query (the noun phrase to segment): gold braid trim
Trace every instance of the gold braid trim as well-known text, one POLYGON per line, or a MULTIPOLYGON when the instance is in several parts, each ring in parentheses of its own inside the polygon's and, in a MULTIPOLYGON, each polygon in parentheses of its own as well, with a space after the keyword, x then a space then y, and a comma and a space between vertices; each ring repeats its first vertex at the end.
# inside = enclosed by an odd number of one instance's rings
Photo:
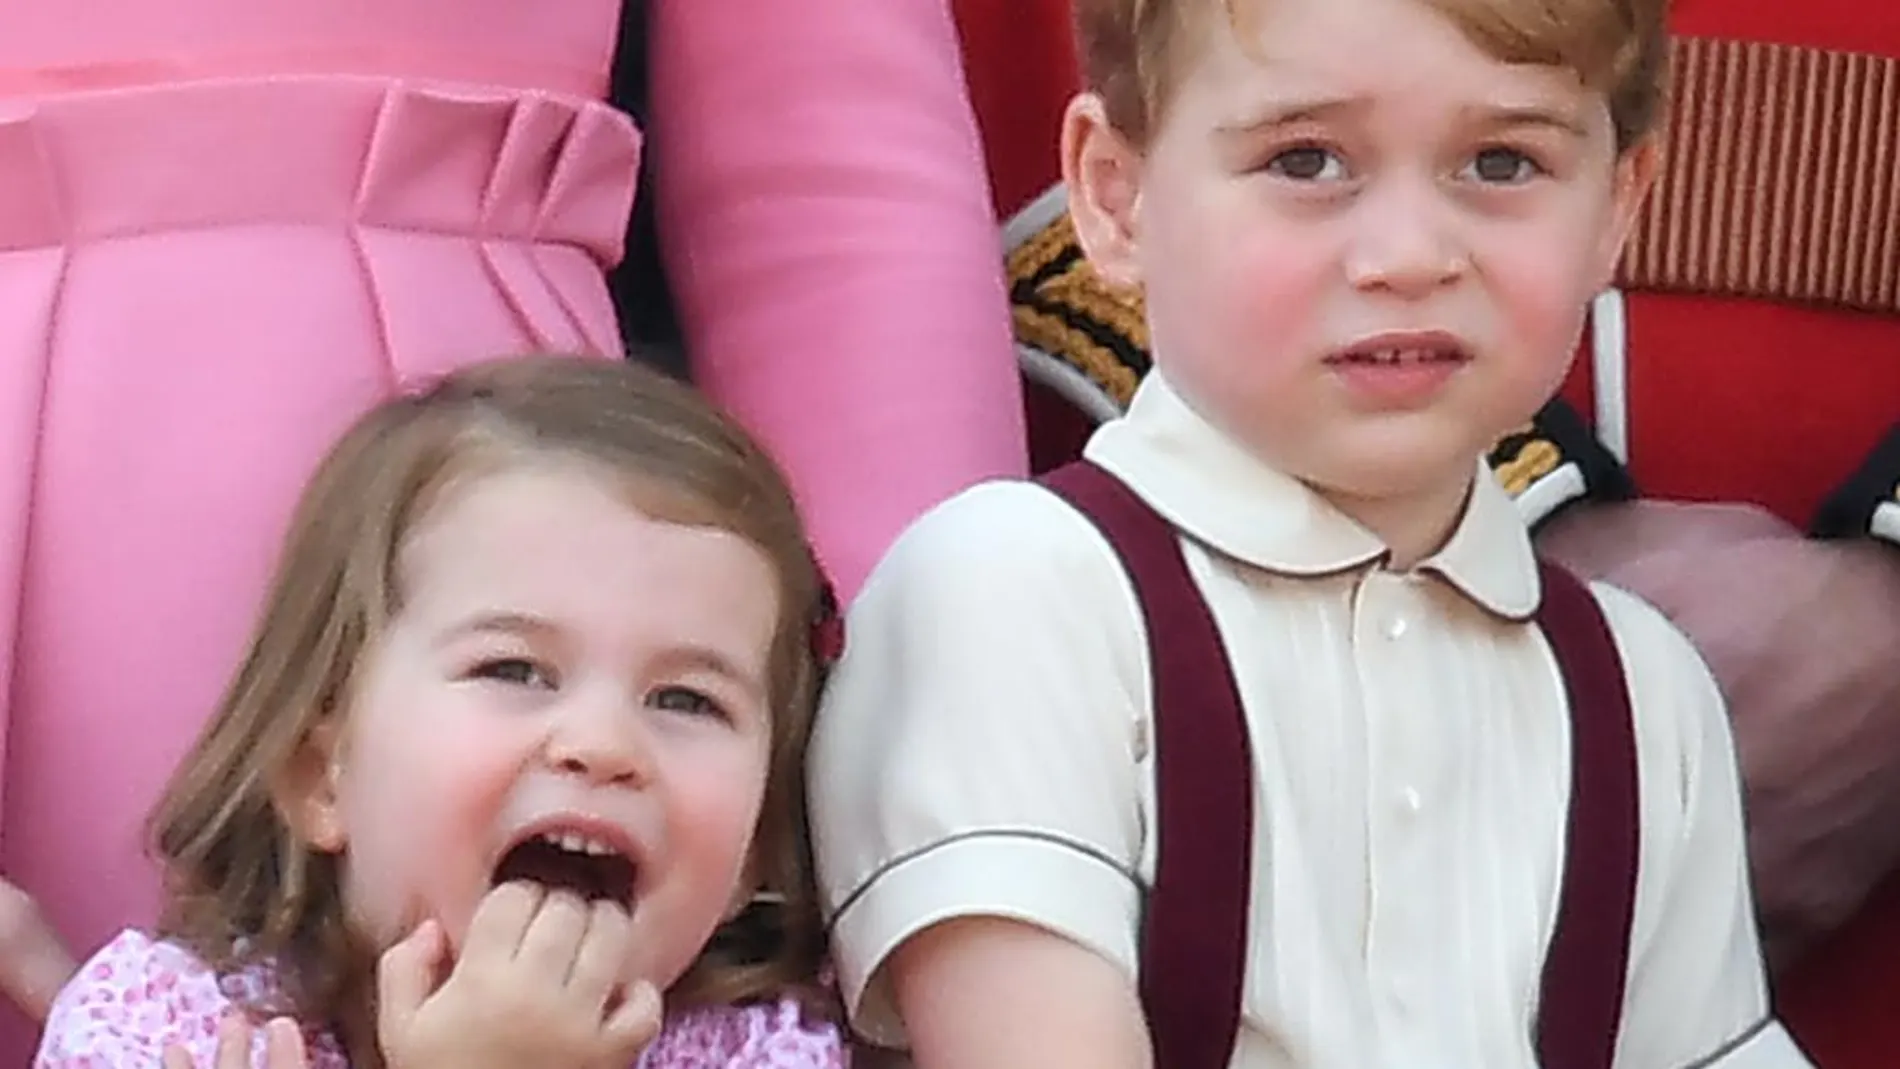
POLYGON ((1527 441, 1507 460, 1500 462, 1493 457, 1493 472, 1498 481, 1511 496, 1517 497, 1539 480, 1557 469, 1565 460, 1557 443, 1543 438, 1534 438, 1527 441))
POLYGON ((1011 281, 1032 280, 1055 267, 1057 260, 1072 256, 1079 256, 1081 251, 1070 216, 1065 211, 1010 252, 1007 261, 1007 274, 1011 281))
POLYGON ((1126 408, 1140 380, 1140 373, 1120 361, 1114 352, 1098 345, 1087 335, 1060 317, 1019 305, 1013 309, 1016 336, 1023 343, 1054 356, 1080 371, 1096 386, 1105 392, 1119 408, 1126 408))
POLYGON ((1074 267, 1050 278, 1038 291, 1039 296, 1052 299, 1066 311, 1078 313, 1097 327, 1107 328, 1117 338, 1146 354, 1150 347, 1142 297, 1110 289, 1083 260, 1074 267))
POLYGON ((1066 211, 1013 249, 1006 260, 1017 340, 1072 366, 1097 387, 1118 407, 1126 407, 1146 370, 1149 341, 1141 295, 1111 287, 1093 271, 1083 254, 1066 211))

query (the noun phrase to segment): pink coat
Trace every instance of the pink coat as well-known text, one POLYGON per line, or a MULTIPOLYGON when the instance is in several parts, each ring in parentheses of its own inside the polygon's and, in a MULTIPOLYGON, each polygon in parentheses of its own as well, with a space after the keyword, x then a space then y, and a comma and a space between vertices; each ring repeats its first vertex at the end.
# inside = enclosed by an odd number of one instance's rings
MULTIPOLYGON (((36 894, 82 957, 118 927, 150 922, 156 877, 140 855, 142 816, 233 670, 298 485, 335 432, 359 409, 407 380, 514 348, 619 352, 604 271, 619 259, 643 133, 603 102, 620 12, 618 0, 107 0, 89 4, 0 1, 0 548, 0 871, 36 894)), ((993 219, 944 0, 652 0, 653 130, 663 245, 701 380, 778 451, 804 497, 824 556, 848 591, 911 515, 972 480, 1021 468, 1020 413, 993 219)), ((21 1064, 25 1049, 0 1040, 0 1064, 21 1064)))

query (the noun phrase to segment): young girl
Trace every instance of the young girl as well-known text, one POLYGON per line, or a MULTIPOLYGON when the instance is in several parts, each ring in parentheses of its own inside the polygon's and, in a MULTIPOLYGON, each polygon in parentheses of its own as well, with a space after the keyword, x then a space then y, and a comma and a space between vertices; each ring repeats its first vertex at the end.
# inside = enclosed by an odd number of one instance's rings
MULTIPOLYGON (((0 875, 36 896, 59 938, 85 957, 123 926, 150 924, 160 896, 137 831, 173 762, 202 728, 248 631, 299 486, 349 419, 403 383, 505 352, 552 349, 619 355, 623 334, 691 352, 694 381, 767 444, 792 474, 830 572, 847 592, 910 517, 968 483, 1022 469, 1021 409, 995 225, 949 0, 560 0, 104 0, 98 3, 0 3, 0 678, 0 875)), ((32 1051, 15 1015, 0 1011, 0 1067, 26 1064, 32 1051)))
POLYGON ((167 911, 158 936, 124 932, 85 965, 55 1000, 36 1064, 44 1069, 270 1065, 271 1069, 535 1067, 825 1067, 845 1064, 838 1031, 822 1021, 816 979, 823 946, 805 834, 802 766, 819 666, 813 645, 837 633, 788 488, 763 452, 686 388, 631 364, 534 357, 479 366, 373 410, 336 445, 304 493, 250 650, 206 731, 177 771, 152 820, 153 841, 167 872, 167 911))

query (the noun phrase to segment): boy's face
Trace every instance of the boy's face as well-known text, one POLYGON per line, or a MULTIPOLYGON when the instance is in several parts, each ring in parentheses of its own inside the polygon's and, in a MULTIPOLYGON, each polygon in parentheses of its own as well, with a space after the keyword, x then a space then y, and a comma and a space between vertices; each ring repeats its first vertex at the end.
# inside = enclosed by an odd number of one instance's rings
POLYGON ((1144 154, 1133 149, 1102 121, 1098 102, 1084 96, 1070 109, 1063 156, 1079 233, 1097 267, 1110 279, 1144 288, 1157 360, 1189 403, 1268 462, 1331 496, 1391 500, 1461 495, 1475 462, 1497 438, 1527 421, 1558 387, 1578 340, 1587 302, 1608 280, 1653 165, 1647 148, 1619 155, 1606 100, 1566 70, 1502 64, 1475 46, 1450 21, 1416 0, 1265 0, 1231 27, 1211 2, 1204 29, 1185 40, 1168 99, 1144 154))

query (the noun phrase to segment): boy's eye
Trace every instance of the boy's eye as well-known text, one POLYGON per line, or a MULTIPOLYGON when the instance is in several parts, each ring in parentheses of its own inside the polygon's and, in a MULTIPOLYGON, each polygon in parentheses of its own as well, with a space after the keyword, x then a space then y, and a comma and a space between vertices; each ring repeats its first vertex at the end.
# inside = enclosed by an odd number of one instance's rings
POLYGON ((545 687, 551 686, 551 675, 532 661, 524 658, 498 658, 478 663, 470 673, 471 677, 515 685, 545 687))
POLYGON ((1517 184, 1536 176, 1541 170, 1537 163, 1526 154, 1514 149, 1493 147, 1481 151, 1473 158, 1469 169, 1472 177, 1485 184, 1517 184))
POLYGON ((672 686, 658 689, 648 696, 648 704, 664 711, 684 713, 690 715, 724 717, 724 709, 718 702, 699 691, 682 686, 672 686))
POLYGON ((1345 177, 1345 162, 1330 150, 1316 146, 1303 146, 1278 153, 1266 165, 1267 172, 1279 177, 1300 181, 1336 180, 1345 177))

